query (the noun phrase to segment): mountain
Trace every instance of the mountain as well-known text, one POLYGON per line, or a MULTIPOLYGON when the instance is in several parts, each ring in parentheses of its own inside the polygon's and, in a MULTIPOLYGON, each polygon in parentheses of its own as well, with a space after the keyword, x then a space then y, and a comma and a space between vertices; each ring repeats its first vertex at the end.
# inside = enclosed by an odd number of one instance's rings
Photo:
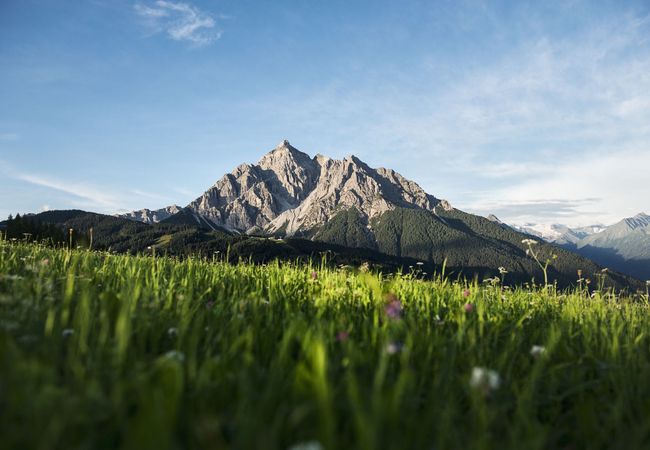
POLYGON ((179 212, 182 209, 176 205, 172 205, 167 207, 155 210, 144 209, 123 214, 118 214, 114 216, 145 223, 151 224, 160 222, 179 212))
POLYGON ((437 204, 446 207, 447 203, 427 194, 416 184, 389 169, 372 169, 353 155, 337 161, 319 154, 312 158, 292 146, 285 140, 273 150, 262 157, 257 164, 242 164, 230 173, 225 175, 201 196, 187 206, 214 224, 228 230, 245 233, 266 233, 290 236, 299 235, 309 235, 340 212, 353 207, 367 220, 398 207, 420 208, 435 212, 437 204))
MULTIPOLYGON (((363 249, 398 258, 413 258, 433 267, 446 266, 453 269, 455 274, 490 276, 498 274, 498 267, 506 267, 509 280, 528 281, 532 278, 541 280, 541 270, 526 253, 527 245, 521 241, 529 237, 499 222, 466 213, 452 207, 448 202, 427 193, 418 185, 390 169, 370 167, 358 158, 352 155, 340 160, 318 155, 312 157, 296 149, 285 140, 254 164, 242 164, 221 178, 193 202, 161 223, 173 223, 253 237, 300 238, 346 248, 363 249)), ((575 282, 578 269, 591 278, 602 269, 592 262, 560 247, 536 239, 536 248, 542 258, 550 260, 549 277, 563 285, 575 282)), ((628 283, 620 275, 610 274, 612 281, 621 285, 628 283)))
POLYGON ((570 248, 574 248, 575 244, 586 237, 599 232, 606 228, 602 225, 594 225, 576 228, 572 228, 562 224, 543 224, 528 223, 521 225, 510 225, 515 229, 523 233, 538 237, 546 241, 570 248))
POLYGON ((643 212, 633 217, 626 218, 600 232, 584 238, 576 244, 577 252, 605 266, 624 272, 641 279, 650 279, 650 216, 643 212))

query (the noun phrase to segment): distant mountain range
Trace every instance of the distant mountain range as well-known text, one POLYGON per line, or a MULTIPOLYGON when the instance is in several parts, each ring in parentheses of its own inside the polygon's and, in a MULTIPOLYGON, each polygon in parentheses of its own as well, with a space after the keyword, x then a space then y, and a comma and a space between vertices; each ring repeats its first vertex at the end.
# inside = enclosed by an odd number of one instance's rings
MULTIPOLYGON (((395 258, 411 258, 439 268, 444 263, 467 276, 497 274, 499 266, 506 268, 510 279, 528 281, 532 278, 541 280, 541 272, 536 264, 526 253, 527 246, 521 241, 529 236, 503 224, 458 210, 445 201, 425 192, 421 187, 392 170, 383 168, 372 168, 353 155, 340 160, 318 155, 311 157, 284 141, 263 156, 257 164, 242 164, 224 176, 195 200, 183 208, 172 206, 159 210, 143 210, 125 214, 121 218, 148 223, 171 224, 233 235, 301 239, 353 249, 365 249, 395 258)), ((550 277, 565 285, 575 282, 578 270, 593 277, 602 270, 597 264, 561 247, 547 244, 542 239, 536 238, 541 256, 552 260, 549 270, 550 277)), ((625 279, 613 273, 612 278, 625 285, 625 279)))
POLYGON ((579 228, 571 228, 562 224, 544 225, 528 224, 521 226, 511 225, 514 229, 545 240, 576 252, 606 267, 623 272, 643 280, 650 280, 650 216, 644 213, 640 213, 633 217, 626 218, 610 226, 596 225, 579 228))
POLYGON ((599 224, 583 227, 572 228, 566 225, 560 224, 541 224, 528 223, 521 225, 510 225, 515 229, 521 232, 544 239, 545 241, 555 243, 559 245, 571 244, 575 244, 582 239, 590 235, 604 230, 607 227, 599 224))

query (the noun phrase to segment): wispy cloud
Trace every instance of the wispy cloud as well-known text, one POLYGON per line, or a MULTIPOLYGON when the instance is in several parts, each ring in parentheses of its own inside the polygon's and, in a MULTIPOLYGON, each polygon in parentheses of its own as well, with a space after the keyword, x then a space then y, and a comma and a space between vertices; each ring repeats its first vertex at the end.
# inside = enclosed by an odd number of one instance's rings
MULTIPOLYGON (((45 175, 18 172, 0 160, 0 170, 10 178, 63 193, 66 197, 63 204, 86 209, 96 212, 109 213, 124 212, 137 209, 154 201, 158 204, 165 206, 173 202, 167 197, 138 190, 125 191, 114 190, 109 193, 106 188, 79 181, 64 181, 45 175)), ((48 210, 51 206, 47 204, 42 207, 42 210, 48 210)))
POLYGON ((170 38, 177 41, 185 41, 200 46, 212 43, 221 37, 222 31, 217 28, 217 22, 214 16, 197 8, 190 3, 159 0, 151 4, 137 3, 133 6, 135 11, 152 33, 165 33, 170 38))
POLYGON ((132 193, 140 197, 157 200, 165 201, 169 201, 169 198, 163 195, 158 194, 156 193, 148 192, 137 189, 132 189, 132 193))
POLYGON ((104 210, 112 210, 116 209, 120 206, 118 199, 114 196, 105 192, 105 191, 84 183, 63 181, 37 175, 20 173, 13 175, 13 178, 39 186, 59 191, 69 195, 77 199, 75 203, 78 206, 97 208, 104 210))
POLYGON ((440 81, 441 64, 414 75, 415 70, 395 75, 389 83, 369 83, 354 90, 333 85, 318 92, 296 95, 291 107, 280 110, 272 104, 284 105, 280 98, 269 99, 265 110, 274 115, 286 115, 285 123, 300 123, 303 135, 315 134, 319 129, 332 130, 332 143, 320 143, 342 153, 354 152, 371 163, 392 167, 418 182, 434 195, 449 198, 456 207, 482 213, 502 212, 507 220, 556 221, 587 223, 594 221, 612 222, 647 208, 650 189, 644 172, 650 165, 650 16, 639 16, 623 11, 604 20, 600 17, 586 17, 580 27, 564 35, 558 35, 541 23, 532 23, 525 27, 531 31, 512 46, 481 64, 461 69, 440 81), (410 158, 397 157, 396 149, 410 158))

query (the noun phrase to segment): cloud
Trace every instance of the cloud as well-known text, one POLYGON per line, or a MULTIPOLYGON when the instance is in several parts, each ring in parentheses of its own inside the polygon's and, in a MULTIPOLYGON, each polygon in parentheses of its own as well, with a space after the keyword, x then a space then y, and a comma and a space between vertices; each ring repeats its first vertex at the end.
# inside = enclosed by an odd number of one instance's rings
POLYGON ((485 202, 476 208, 472 208, 472 211, 483 215, 493 214, 502 220, 514 224, 535 223, 539 222, 540 216, 546 220, 564 222, 574 220, 576 216, 584 216, 593 217, 601 215, 603 211, 596 211, 586 212, 582 209, 598 203, 602 199, 592 198, 586 198, 584 199, 569 200, 561 199, 541 199, 529 201, 499 202, 485 202))
POLYGON ((644 145, 639 146, 628 146, 606 154, 597 151, 589 158, 574 157, 565 159, 558 163, 553 171, 546 172, 541 176, 529 176, 492 191, 476 195, 473 201, 466 205, 469 210, 484 215, 493 213, 506 222, 520 223, 527 222, 550 223, 559 221, 570 226, 588 225, 594 222, 613 223, 621 219, 650 209, 648 198, 647 167, 650 167, 650 154, 644 145))
POLYGON ((217 28, 217 22, 213 16, 188 3, 160 0, 150 4, 136 3, 133 9, 152 33, 165 33, 170 38, 177 41, 186 41, 198 46, 210 44, 221 37, 222 31, 217 28))
POLYGON ((20 173, 12 176, 15 179, 27 182, 31 184, 56 190, 72 196, 80 200, 75 203, 78 206, 92 207, 112 210, 119 207, 119 203, 118 199, 102 190, 84 183, 62 181, 37 175, 20 173))
POLYGON ((279 95, 256 108, 300 128, 303 136, 315 135, 322 129, 328 130, 330 142, 318 142, 320 152, 355 153, 372 165, 390 166, 416 181, 434 195, 449 199, 458 208, 479 212, 505 214, 505 219, 525 217, 538 222, 612 222, 649 208, 650 188, 645 174, 650 163, 650 16, 639 17, 623 10, 606 18, 586 15, 568 33, 560 34, 542 22, 524 25, 527 34, 504 34, 504 39, 515 41, 489 59, 462 67, 444 60, 429 68, 408 67, 408 72, 375 79, 368 73, 364 86, 349 86, 344 80, 317 91, 294 93, 291 108, 276 107, 287 103, 279 95))
POLYGON ((170 202, 171 200, 166 196, 155 193, 148 192, 137 189, 133 189, 131 192, 137 196, 142 198, 159 201, 166 202, 170 202))

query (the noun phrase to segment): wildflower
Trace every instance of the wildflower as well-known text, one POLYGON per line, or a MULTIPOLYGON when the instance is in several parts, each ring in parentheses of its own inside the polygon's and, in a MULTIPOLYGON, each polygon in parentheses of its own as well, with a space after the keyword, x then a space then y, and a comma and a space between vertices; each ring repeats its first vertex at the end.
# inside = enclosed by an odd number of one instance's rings
POLYGON ((523 244, 530 245, 536 245, 537 243, 537 241, 533 239, 525 239, 521 241, 523 244))
POLYGON ((436 314, 434 318, 434 323, 437 325, 442 325, 443 323, 443 322, 440 317, 440 316, 436 314))
POLYGON ((40 264, 42 265, 40 266, 47 266, 49 264, 49 260, 50 259, 46 258, 42 260, 41 260, 40 264))
POLYGON ((385 313, 389 318, 394 319, 399 319, 401 315, 402 311, 402 306, 400 301, 395 294, 389 294, 385 297, 388 302, 385 308, 385 313))
POLYGON ((581 269, 578 269, 577 272, 578 278, 582 278, 582 273, 583 273, 581 269))
POLYGON ((466 303, 463 307, 463 308, 466 313, 472 313, 474 310, 474 305, 471 303, 466 303))
POLYGON ((181 363, 185 360, 185 355, 181 352, 176 350, 172 350, 172 351, 167 352, 164 356, 169 359, 175 360, 181 363))
POLYGON ((481 367, 473 367, 471 377, 469 382, 471 387, 480 391, 485 395, 489 394, 500 387, 501 382, 499 374, 496 371, 481 367))
POLYGON ((540 358, 546 352, 546 348, 543 346, 538 345, 534 345, 531 347, 530 354, 531 356, 536 359, 540 358))
POLYGON ((339 331, 336 336, 336 340, 339 342, 344 342, 348 340, 349 336, 349 332, 342 330, 343 331, 339 331))
POLYGON ((462 292, 463 297, 467 298, 468 297, 469 297, 471 293, 469 289, 464 289, 462 292))
POLYGON ((397 353, 401 351, 403 347, 402 343, 396 342, 391 342, 386 346, 385 351, 387 354, 392 355, 397 353))
POLYGON ((316 271, 312 271, 311 274, 311 279, 313 280, 317 280, 318 278, 318 273, 316 271))
POLYGON ((174 327, 170 327, 167 331, 168 336, 173 338, 177 336, 178 334, 178 329, 174 327))
POLYGON ((325 448, 317 441, 309 441, 307 442, 299 443, 292 446, 287 450, 322 450, 325 448))
POLYGON ((423 262, 419 261, 415 264, 418 266, 423 266, 424 264, 423 262))
POLYGON ((509 272, 503 267, 499 267, 498 269, 500 274, 503 275, 507 274, 509 272))
POLYGON ((66 338, 74 335, 74 330, 70 328, 67 328, 62 331, 62 337, 66 338))
POLYGON ((650 280, 647 280, 646 282, 646 286, 650 286, 650 280))

